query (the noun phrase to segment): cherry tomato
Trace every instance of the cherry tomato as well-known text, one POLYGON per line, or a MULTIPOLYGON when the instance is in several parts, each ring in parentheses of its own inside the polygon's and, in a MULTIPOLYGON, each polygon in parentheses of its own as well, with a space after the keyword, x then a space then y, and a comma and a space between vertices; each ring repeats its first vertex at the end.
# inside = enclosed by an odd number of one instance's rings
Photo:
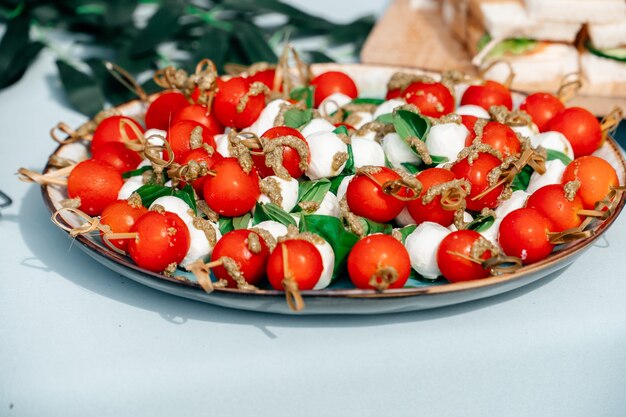
MULTIPOLYGON (((205 164, 208 170, 211 170, 215 164, 223 159, 223 156, 217 152, 215 152, 211 155, 203 148, 199 148, 189 151, 181 164, 185 165, 192 161, 205 164)), ((201 199, 204 199, 204 184, 207 176, 203 176, 196 179, 192 184, 195 191, 201 199)), ((180 187, 184 187, 183 183, 180 187)))
MULTIPOLYGON (((213 250, 211 257, 211 261, 216 261, 223 257, 227 257, 233 259, 237 264, 246 282, 253 285, 257 284, 263 278, 269 255, 269 250, 263 238, 255 232, 247 229, 240 229, 228 232, 219 240, 213 250), (250 235, 255 235, 260 244, 259 252, 250 250, 250 235)), ((227 271, 223 266, 216 266, 212 270, 217 279, 226 279, 230 288, 237 288, 237 283, 230 276, 227 271)))
POLYGON ((501 161, 496 157, 488 153, 481 152, 471 165, 466 157, 453 165, 451 170, 458 179, 464 178, 468 180, 471 186, 471 190, 466 199, 467 209, 475 211, 479 211, 486 207, 489 208, 495 208, 499 203, 498 198, 504 189, 504 185, 500 185, 479 199, 472 199, 490 187, 488 179, 489 173, 495 168, 501 165, 501 161))
POLYGON ((265 94, 261 91, 255 92, 251 90, 251 81, 240 77, 234 77, 229 80, 222 83, 221 84, 215 96, 213 110, 215 116, 222 125, 240 129, 250 126, 259 116, 265 105, 265 94))
POLYGON ((184 222, 176 213, 149 211, 138 219, 129 231, 139 234, 135 239, 128 239, 128 251, 130 256, 139 267, 155 272, 163 272, 171 263, 181 263, 190 247, 190 237, 188 229, 184 222))
POLYGON ((388 288, 392 289, 397 288, 402 288, 406 283, 409 277, 411 270, 410 257, 405 247, 398 240, 391 236, 382 234, 375 234, 366 237, 358 241, 353 247, 348 255, 347 264, 348 273, 352 282, 357 288, 364 289, 377 289, 370 284, 372 278, 376 276, 381 277, 386 275, 387 270, 392 271, 396 276, 396 280, 390 283, 388 288))
MULTIPOLYGON (((109 226, 113 233, 125 233, 129 232, 138 219, 149 211, 142 205, 131 205, 127 200, 117 200, 107 205, 102 212, 100 219, 100 223, 109 226)), ((122 251, 127 251, 129 239, 116 239, 109 242, 122 251)), ((100 231, 101 238, 105 234, 100 231)), ((104 241, 105 245, 109 246, 108 242, 104 241)))
POLYGON ((451 171, 440 168, 429 168, 417 174, 416 177, 421 183, 423 188, 419 198, 407 203, 407 208, 411 216, 417 224, 428 221, 437 223, 445 227, 449 226, 454 221, 454 210, 445 210, 441 205, 441 195, 436 196, 429 204, 424 204, 422 198, 432 186, 442 184, 454 180, 455 176, 451 171))
POLYGON ((560 232, 570 228, 578 227, 582 223, 583 219, 577 213, 583 209, 583 203, 581 198, 576 194, 571 202, 566 197, 562 184, 551 184, 540 188, 529 197, 526 203, 526 207, 536 209, 539 211, 552 222, 553 227, 550 231, 560 232))
POLYGON ((94 159, 90 159, 78 163, 71 172, 68 178, 68 196, 71 198, 80 198, 80 209, 91 216, 98 215, 111 203, 117 200, 118 193, 124 182, 120 173, 112 166, 104 162, 94 159))
POLYGON ((477 122, 478 118, 474 116, 470 115, 461 115, 462 123, 468 130, 469 132, 468 136, 466 139, 466 146, 467 146, 473 142, 476 137, 476 133, 474 129, 475 123, 477 122))
MULTIPOLYGON (((350 209, 354 214, 364 217, 377 222, 386 222, 390 221, 398 215, 406 205, 406 203, 391 195, 385 193, 382 187, 386 182, 400 179, 400 175, 388 168, 384 167, 380 167, 378 171, 371 174, 375 181, 362 173, 357 173, 348 185, 346 193, 347 202, 350 209)), ((408 192, 404 193, 408 196, 408 192)))
POLYGON ((243 170, 236 158, 229 157, 221 160, 213 166, 214 175, 208 175, 205 180, 203 193, 206 201, 209 207, 220 215, 231 217, 235 217, 247 213, 253 209, 260 194, 259 177, 254 167, 248 174, 243 170))
POLYGON ((530 264, 541 260, 545 258, 552 252, 554 245, 549 242, 547 233, 553 230, 552 222, 538 210, 533 208, 521 208, 512 211, 504 217, 500 225, 498 236, 498 241, 503 250, 506 255, 513 256, 520 258, 524 264, 530 264))
MULTIPOLYGON (((517 155, 520 153, 521 147, 519 140, 514 131, 507 125, 493 121, 486 124, 483 129, 482 143, 486 144, 499 151, 504 158, 511 156, 517 155)), ((473 140, 472 141, 468 135, 465 145, 467 146, 471 145, 473 140)))
POLYGON ((467 105, 471 104, 480 106, 487 110, 492 106, 500 105, 505 106, 508 110, 512 110, 512 97, 509 90, 501 84, 487 79, 483 85, 473 85, 469 86, 462 96, 461 105, 467 105))
MULTIPOLYGON (((108 142, 118 142, 123 143, 124 139, 122 134, 120 121, 124 120, 129 123, 134 125, 142 134, 144 130, 134 119, 124 116, 112 116, 102 120, 95 130, 93 136, 91 143, 92 152, 101 145, 108 142)), ((129 140, 135 140, 138 138, 136 134, 129 125, 124 126, 124 130, 129 140)))
POLYGON ((420 113, 426 116, 437 118, 450 113, 454 110, 455 102, 453 95, 444 85, 438 82, 430 83, 418 81, 413 83, 404 90, 404 97, 407 103, 415 105, 420 111, 420 113))
POLYGON ((572 146, 576 158, 591 154, 601 145, 602 137, 601 125, 594 115, 587 110, 579 107, 571 107, 563 110, 555 115, 550 121, 547 128, 548 131, 557 131, 563 134, 568 140, 572 146))
POLYGON ((123 143, 117 142, 107 142, 95 148, 92 153, 93 159, 99 160, 107 163, 113 167, 121 173, 133 170, 138 166, 142 159, 138 153, 127 148, 123 143))
POLYGON ((147 129, 153 129, 167 130, 172 123, 173 115, 181 109, 190 105, 186 98, 182 93, 175 91, 170 91, 161 94, 150 104, 146 112, 145 118, 145 122, 147 129))
POLYGON ((565 108, 564 104, 556 97, 552 94, 539 92, 529 95, 520 106, 520 110, 524 111, 530 115, 533 121, 538 128, 540 132, 544 132, 548 130, 548 125, 550 121, 554 116, 565 108))
MULTIPOLYGON (((293 178, 298 178, 303 175, 304 171, 300 169, 299 165, 301 161, 301 158, 296 150, 288 146, 283 146, 283 162, 282 164, 293 178)), ((276 126, 263 133, 262 136, 267 139, 275 139, 284 136, 294 136, 301 140, 308 150, 309 149, 308 145, 301 133, 296 129, 284 126, 276 126)), ((274 175, 273 170, 265 164, 265 155, 253 155, 252 157, 259 174, 263 178, 274 175)), ((310 153, 309 151, 308 162, 310 162, 310 153)))
POLYGON ((563 174, 561 182, 565 184, 570 181, 579 180, 581 184, 577 194, 582 200, 583 205, 585 209, 593 209, 596 203, 604 199, 611 190, 611 187, 618 186, 619 182, 616 171, 608 162, 601 158, 592 155, 588 155, 576 159, 567 166, 563 174))
POLYGON ((185 120, 190 120, 201 124, 206 127, 208 133, 212 135, 220 134, 224 132, 224 128, 212 112, 207 115, 207 108, 208 107, 196 104, 188 105, 178 110, 174 115, 172 120, 172 124, 185 120))
POLYGON ((309 290, 313 289, 319 280, 323 271, 323 261, 319 251, 314 244, 302 239, 291 239, 280 242, 269 257, 266 270, 268 279, 273 288, 279 290, 284 290, 282 283, 286 275, 283 266, 283 246, 287 247, 287 261, 289 273, 298 285, 299 290, 309 290))
MULTIPOLYGON (((273 89, 275 76, 275 69, 269 67, 269 69, 258 71, 248 77, 248 79, 252 82, 256 81, 261 82, 266 85, 269 89, 273 89)), ((280 87, 280 91, 282 91, 282 84, 280 87)))
MULTIPOLYGON (((168 130, 167 139, 174 154, 174 161, 180 163, 185 160, 186 156, 192 150, 191 140, 194 133, 198 129, 201 136, 202 142, 207 144, 214 148, 217 147, 213 136, 205 126, 199 123, 189 120, 185 120, 172 124, 168 130)), ((164 158, 168 159, 167 152, 164 152, 164 158)))
POLYGON ((335 93, 341 93, 352 98, 356 98, 358 95, 358 91, 355 83, 348 75, 342 72, 334 71, 329 71, 314 77, 310 84, 315 87, 314 97, 315 107, 319 107, 320 103, 327 97, 335 93))
MULTIPOLYGON (((471 256, 472 252, 472 248, 476 242, 481 236, 478 232, 471 230, 461 230, 450 233, 442 240, 437 251, 437 263, 441 272, 446 279, 451 282, 456 282, 474 280, 484 278, 490 276, 490 269, 486 269, 480 264, 472 261, 466 258, 471 256)), ((480 259, 485 260, 489 259, 492 255, 491 251, 487 250, 483 254, 480 259)))
POLYGON ((390 100, 396 98, 401 98, 401 97, 403 94, 403 90, 398 88, 399 89, 388 90, 385 97, 386 100, 390 100))

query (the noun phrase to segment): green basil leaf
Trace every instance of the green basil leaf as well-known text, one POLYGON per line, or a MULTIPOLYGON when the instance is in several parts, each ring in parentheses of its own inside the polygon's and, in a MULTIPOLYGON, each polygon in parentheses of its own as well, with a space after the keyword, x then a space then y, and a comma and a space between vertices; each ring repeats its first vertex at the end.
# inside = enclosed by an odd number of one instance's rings
POLYGON ((251 218, 252 217, 250 213, 249 213, 244 214, 244 215, 232 218, 232 224, 234 229, 236 230, 243 229, 247 229, 251 218))
POLYGON ((152 166, 148 165, 149 166, 144 166, 140 168, 122 173, 122 178, 127 179, 135 176, 139 176, 143 174, 145 172, 153 169, 152 166))
POLYGON ((466 226, 466 230, 473 230, 479 232, 485 231, 494 224, 495 220, 494 216, 490 215, 484 216, 479 214, 475 219, 466 226))
POLYGON ((295 219, 288 213, 280 207, 274 204, 270 203, 257 203, 255 210, 254 223, 257 224, 262 221, 269 220, 276 221, 286 226, 291 226, 289 225, 297 226, 295 219), (260 212, 258 216, 256 212, 260 212))
POLYGON ((331 246, 335 255, 335 260, 333 278, 334 279, 343 273, 348 254, 359 239, 357 235, 346 230, 340 220, 335 217, 324 215, 308 215, 302 217, 305 219, 307 231, 317 234, 326 240, 331 246))
POLYGON ((417 225, 413 224, 415 225, 410 225, 397 229, 396 230, 400 233, 402 238, 401 240, 403 244, 405 243, 406 239, 410 234, 414 232, 417 227, 417 225))
POLYGON ((333 130, 333 133, 338 134, 348 135, 349 134, 347 129, 346 126, 342 125, 340 125, 333 130))
POLYGON ((105 102, 104 96, 98 84, 92 77, 61 60, 57 60, 56 62, 60 77, 68 99, 75 109, 88 116, 93 116, 103 109, 105 102))
POLYGON ((426 118, 416 113, 406 110, 397 109, 393 114, 393 124, 396 131, 403 140, 412 137, 416 137, 421 140, 424 141, 430 129, 430 121, 426 118))
POLYGON ((151 184, 145 184, 135 191, 141 198, 142 203, 145 207, 149 207, 157 198, 165 196, 169 196, 173 195, 174 191, 172 188, 161 185, 151 184))
POLYGON ((450 160, 447 157, 443 156, 434 155, 430 155, 432 160, 432 164, 430 165, 436 165, 447 162, 450 160))
POLYGON ((340 185, 343 180, 347 175, 340 175, 335 177, 330 181, 331 187, 330 185, 330 190, 333 194, 337 195, 338 189, 340 185))
POLYGON ((197 207, 195 197, 195 192, 193 188, 190 184, 186 184, 184 188, 180 190, 174 190, 173 195, 185 201, 194 212, 197 216, 197 207))
POLYGON ((419 167, 416 164, 408 162, 404 162, 400 164, 410 173, 413 174, 419 173, 421 171, 419 167))
POLYGON ((388 223, 379 223, 369 219, 361 217, 360 219, 363 223, 367 234, 368 235, 379 233, 386 234, 391 234, 393 230, 393 226, 388 223))
POLYGON ((304 101, 308 109, 313 108, 314 104, 314 86, 310 86, 306 87, 298 87, 291 90, 290 94, 290 98, 294 100, 300 101, 304 101))
POLYGON ((226 217, 220 217, 218 223, 219 229, 222 236, 231 231, 234 230, 233 219, 234 218, 226 217))
POLYGON ((386 113, 377 117, 375 121, 382 123, 388 124, 392 124, 393 122, 393 114, 391 113, 386 113))
MULTIPOLYGON (((304 181, 300 183, 299 188, 299 192, 298 203, 305 202, 310 202, 321 203, 326 195, 329 191, 331 187, 331 182, 327 179, 323 179, 315 181, 304 181)), ((298 212, 302 211, 300 206, 296 205, 292 212, 298 212)))
POLYGON ((286 111, 284 117, 284 125, 288 127, 296 128, 296 129, 304 125, 313 119, 313 113, 312 109, 308 109, 302 110, 293 108, 286 111))
POLYGON ((514 178, 511 184, 511 187, 513 191, 521 190, 525 191, 528 187, 531 175, 534 171, 532 167, 528 165, 526 165, 514 178))
POLYGON ((354 164, 354 157, 352 147, 350 144, 347 145, 348 159, 344 168, 341 174, 345 176, 346 175, 352 175, 356 173, 356 170, 354 164))
POLYGON ((381 104, 386 101, 384 99, 376 98, 367 98, 363 97, 363 98, 358 97, 358 98, 353 99, 351 103, 354 104, 370 104, 377 105, 377 106, 381 104))
POLYGON ((562 161, 566 166, 570 164, 573 160, 570 158, 565 154, 559 151, 551 149, 547 149, 547 160, 553 160, 557 159, 562 161))

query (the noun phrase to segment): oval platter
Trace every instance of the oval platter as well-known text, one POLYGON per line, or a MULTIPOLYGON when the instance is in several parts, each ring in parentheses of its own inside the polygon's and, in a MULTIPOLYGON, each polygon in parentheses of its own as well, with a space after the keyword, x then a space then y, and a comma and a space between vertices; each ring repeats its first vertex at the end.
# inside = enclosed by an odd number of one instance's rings
MULTIPOLYGON (((609 218, 593 225, 595 232, 593 236, 560 247, 545 260, 524 267, 513 273, 472 281, 456 283, 418 284, 414 286, 381 292, 336 286, 323 290, 302 291, 306 308, 295 314, 374 314, 404 312, 447 306, 489 297, 516 289, 548 276, 568 266, 611 226, 624 207, 626 197, 625 193, 609 218)), ((268 313, 293 314, 285 301, 284 293, 275 290, 263 289, 252 291, 224 288, 207 293, 202 290, 193 275, 181 272, 179 277, 170 277, 141 269, 128 259, 106 248, 96 236, 79 235, 75 239, 81 249, 98 262, 120 274, 149 287, 174 295, 225 307, 268 313)), ((384 97, 384 87, 392 74, 398 71, 420 74, 434 74, 415 69, 399 67, 355 64, 314 64, 311 68, 314 74, 335 70, 346 72, 355 80, 363 97, 384 97)), ((609 138, 595 154, 605 159, 616 169, 621 185, 626 182, 626 163, 618 146, 613 139, 609 138)), ((87 144, 82 141, 58 146, 53 155, 79 161, 87 157, 87 144)), ((41 186, 44 203, 52 214, 61 207, 61 201, 66 198, 65 190, 57 186, 41 186)), ((133 101, 117 107, 121 113, 131 116, 139 116, 144 110, 140 101, 133 101)), ((60 220, 73 227, 80 225, 82 221, 66 212, 60 220)), ((514 92, 514 103, 519 104, 525 96, 514 92)), ((43 173, 52 169, 48 164, 43 173)))

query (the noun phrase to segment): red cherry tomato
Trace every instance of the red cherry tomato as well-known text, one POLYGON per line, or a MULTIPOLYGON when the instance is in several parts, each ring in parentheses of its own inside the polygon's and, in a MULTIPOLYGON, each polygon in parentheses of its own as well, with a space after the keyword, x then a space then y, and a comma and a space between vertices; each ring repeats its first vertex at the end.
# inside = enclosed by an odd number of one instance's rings
MULTIPOLYGON (((491 122, 487 123, 484 127, 481 142, 490 146, 499 151, 504 158, 519 154, 521 149, 520 143, 514 131, 507 125, 497 122, 491 122)), ((473 139, 468 136, 465 145, 468 146, 472 144, 473 139)))
MULTIPOLYGON (((466 258, 472 256, 472 247, 481 236, 478 232, 471 230, 459 230, 451 233, 444 238, 440 244, 437 251, 437 263, 442 274, 449 282, 456 282, 474 280, 484 278, 490 276, 490 269, 485 269, 481 264, 472 261, 466 258)), ((491 251, 487 250, 483 254, 480 259, 485 260, 489 259, 492 255, 491 251)))
POLYGON ((550 121, 554 116, 565 108, 564 104, 559 99, 553 95, 548 93, 535 93, 528 96, 520 106, 520 110, 524 111, 530 115, 533 121, 537 126, 540 132, 544 132, 548 130, 548 125, 550 121))
POLYGON ((550 120, 547 131, 557 131, 563 134, 568 140, 572 146, 576 158, 591 154, 601 145, 602 137, 601 127, 599 122, 592 113, 585 109, 578 107, 573 107, 565 109, 558 113, 550 120))
POLYGON ((137 220, 129 232, 139 234, 135 239, 128 239, 128 251, 130 256, 139 267, 155 272, 163 272, 171 263, 181 263, 190 247, 190 235, 186 225, 176 213, 149 211, 137 220))
POLYGON ((501 165, 501 161, 496 157, 488 153, 481 152, 475 160, 470 164, 467 158, 461 160, 452 166, 451 170, 458 179, 464 178, 468 180, 471 186, 471 190, 466 199, 467 209, 475 211, 479 211, 486 207, 491 208, 495 208, 499 203, 498 198, 504 189, 504 185, 500 185, 479 199, 473 199, 490 187, 488 179, 489 173, 495 168, 501 165))
POLYGON ((375 181, 362 173, 357 173, 348 185, 346 193, 347 202, 350 209, 354 214, 364 217, 377 222, 386 222, 390 221, 398 215, 407 204, 392 195, 386 194, 383 190, 382 185, 389 181, 400 179, 400 175, 388 168, 380 166, 380 170, 371 174, 375 181))
POLYGON ((553 230, 552 222, 538 210, 533 208, 521 208, 511 212, 504 217, 500 225, 498 236, 498 241, 503 250, 506 255, 513 256, 520 258, 524 264, 530 264, 541 260, 547 257, 552 251, 554 245, 549 242, 547 233, 553 230))
POLYGON ((94 159, 90 159, 78 163, 71 172, 68 178, 68 196, 71 198, 80 198, 80 209, 91 216, 98 215, 111 203, 117 200, 118 193, 124 183, 120 173, 112 166, 104 162, 94 159))
POLYGON ((319 251, 313 244, 305 240, 299 239, 293 239, 280 242, 269 257, 266 270, 268 279, 273 288, 279 290, 284 290, 282 283, 286 276, 283 266, 283 245, 287 250, 287 261, 289 273, 298 285, 299 290, 312 290, 319 280, 323 271, 323 261, 319 251))
POLYGON ((315 87, 314 97, 315 107, 319 107, 320 103, 327 97, 335 93, 340 93, 355 99, 358 95, 358 91, 355 83, 348 75, 342 72, 334 71, 329 71, 314 77, 310 84, 315 87))
POLYGON ((220 215, 231 217, 235 217, 249 212, 255 205, 260 193, 259 178, 254 167, 248 174, 243 170, 236 158, 229 157, 221 160, 213 166, 214 175, 208 175, 205 180, 203 193, 206 201, 209 207, 220 215))
POLYGON ((251 84, 250 80, 239 77, 234 77, 229 80, 222 83, 216 93, 213 108, 214 115, 222 125, 240 129, 250 126, 259 116, 265 105, 265 96, 263 92, 256 92, 253 96, 251 90, 251 84))
MULTIPOLYGON (((170 126, 167 136, 167 139, 174 154, 174 162, 181 163, 185 159, 188 153, 192 150, 191 145, 191 140, 194 130, 199 129, 200 134, 202 139, 202 143, 206 143, 215 149, 216 144, 213 136, 205 126, 199 123, 189 120, 185 120, 176 123, 170 126)), ((167 152, 164 152, 164 158, 168 159, 167 152)))
POLYGON ((423 188, 419 198, 407 203, 407 208, 411 216, 417 224, 428 221, 437 223, 445 227, 449 226, 454 221, 454 210, 445 210, 441 205, 441 196, 436 196, 429 204, 424 204, 422 198, 432 186, 442 184, 454 180, 455 176, 451 171, 440 168, 429 168, 417 174, 416 177, 421 183, 423 188))
POLYGON ((468 136, 466 140, 466 146, 467 146, 473 142, 476 137, 476 133, 474 129, 475 124, 478 119, 477 117, 470 115, 461 115, 462 123, 468 130, 469 132, 468 136))
MULTIPOLYGON (((91 143, 92 152, 101 145, 108 142, 118 142, 123 143, 124 139, 122 134, 121 125, 121 120, 123 120, 130 124, 133 124, 142 134, 145 130, 134 120, 125 116, 111 116, 101 121, 95 130, 93 136, 91 143)), ((138 138, 131 126, 125 125, 124 130, 129 140, 135 140, 138 138)))
POLYGON ((93 150, 92 155, 93 159, 99 160, 107 163, 113 167, 121 173, 133 170, 138 166, 142 159, 138 153, 127 148, 123 143, 117 142, 107 142, 98 147, 93 150))
POLYGON ((153 129, 167 130, 172 123, 173 115, 181 109, 189 105, 189 103, 186 98, 182 93, 175 91, 170 91, 161 94, 150 104, 146 112, 145 118, 145 122, 147 129, 153 129))
POLYGON ((551 231, 558 232, 577 227, 582 223, 583 219, 578 215, 579 211, 583 209, 583 203, 581 198, 576 194, 571 202, 566 197, 562 184, 551 184, 540 188, 529 197, 526 203, 526 207, 536 209, 539 211, 552 222, 553 227, 551 231))
POLYGON ((385 97, 386 100, 390 100, 396 98, 400 98, 403 94, 403 90, 399 89, 388 90, 385 97))
MULTIPOLYGON (((211 261, 216 261, 223 257, 227 257, 233 259, 237 264, 246 282, 253 285, 257 284, 263 278, 269 254, 269 250, 263 238, 255 232, 247 229, 240 229, 228 232, 219 240, 213 250, 211 257, 211 261), (260 244, 260 251, 250 251, 249 235, 255 234, 260 244)), ((212 270, 217 279, 226 279, 230 288, 237 288, 237 283, 230 276, 223 266, 217 266, 212 270)))
MULTIPOLYGON (((149 211, 142 205, 131 205, 127 200, 116 200, 107 206, 102 212, 99 222, 110 227, 113 233, 125 233, 129 232, 138 219, 149 211)), ((109 242, 122 251, 127 251, 129 239, 114 239, 109 242)), ((100 234, 101 238, 104 234, 101 230, 100 234)), ((108 242, 104 241, 105 245, 109 246, 108 242)))
POLYGON ((605 198, 611 190, 611 187, 618 186, 619 182, 616 171, 608 162, 601 158, 592 155, 588 155, 576 159, 567 166, 563 174, 561 182, 565 184, 570 181, 579 180, 581 184, 577 194, 582 200, 585 209, 593 209, 596 203, 605 198))
MULTIPOLYGON (((352 282, 357 288, 364 289, 376 289, 376 287, 371 285, 372 277, 379 277, 387 275, 385 270, 392 270, 396 276, 396 280, 390 283, 388 287, 389 289, 401 288, 405 285, 409 277, 411 270, 410 257, 405 247, 396 239, 391 236, 382 234, 375 234, 366 237, 358 241, 353 247, 348 255, 347 264, 348 273, 352 282)), ((381 278, 374 278, 379 282, 381 278)))
MULTIPOLYGON (((215 152, 211 155, 203 148, 198 148, 190 151, 186 156, 182 163, 184 166, 193 160, 201 164, 205 164, 207 169, 211 170, 215 164, 223 159, 223 156, 217 152, 215 152)), ((192 184, 193 188, 201 199, 204 199, 204 184, 207 176, 203 176, 196 179, 192 184)), ((183 183, 180 187, 184 187, 183 183)))
MULTIPOLYGON (((273 89, 275 76, 275 69, 270 68, 262 71, 258 71, 248 77, 251 82, 257 82, 255 81, 261 82, 266 85, 269 89, 273 89)), ((280 91, 282 91, 282 84, 280 87, 280 91)))
MULTIPOLYGON (((293 178, 298 178, 303 175, 304 171, 300 169, 299 165, 301 161, 301 158, 296 150, 288 146, 283 146, 283 162, 282 164, 293 178)), ((294 136, 301 140, 308 150, 309 146, 299 131, 293 128, 282 126, 276 126, 263 133, 262 136, 267 139, 275 139, 284 136, 294 136)), ((265 165, 265 155, 253 155, 252 157, 259 174, 263 178, 274 175, 273 170, 265 165)), ((307 160, 310 162, 310 152, 307 160)))
POLYGON ((207 107, 205 106, 195 104, 193 105, 188 105, 178 110, 174 115, 172 120, 172 124, 185 120, 190 120, 201 124, 207 128, 207 132, 212 135, 220 134, 224 132, 224 128, 216 118, 212 112, 207 115, 207 107))
POLYGON ((437 118, 450 113, 454 110, 455 102, 453 95, 444 85, 438 82, 433 83, 419 82, 413 83, 405 89, 404 94, 407 103, 415 105, 420 111, 420 113, 426 116, 437 118))
POLYGON ((499 83, 487 79, 483 85, 475 85, 469 86, 463 95, 461 101, 461 105, 467 105, 471 104, 480 106, 487 110, 492 106, 500 105, 505 106, 508 110, 512 110, 512 97, 508 88, 499 83))

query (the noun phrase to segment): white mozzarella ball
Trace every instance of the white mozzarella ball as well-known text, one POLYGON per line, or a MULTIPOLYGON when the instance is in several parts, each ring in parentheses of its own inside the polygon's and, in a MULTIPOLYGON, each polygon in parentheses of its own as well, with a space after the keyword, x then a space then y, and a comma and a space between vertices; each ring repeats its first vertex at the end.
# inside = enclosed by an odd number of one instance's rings
POLYGON ((144 136, 150 144, 157 146, 162 146, 164 142, 163 141, 160 137, 165 138, 167 137, 167 132, 164 130, 156 129, 152 128, 154 129, 149 129, 145 131, 144 136))
POLYGON ((357 112, 355 112, 355 118, 358 117, 358 121, 354 123, 353 124, 352 126, 356 129, 360 128, 367 123, 372 122, 374 119, 372 113, 361 111, 357 112))
POLYGON ((558 151, 568 156, 569 158, 574 159, 574 153, 570 142, 562 133, 554 131, 549 131, 532 136, 531 137, 531 144, 534 149, 540 146, 544 148, 558 151))
POLYGON ((465 148, 465 141, 469 132, 467 128, 463 124, 449 123, 446 123, 432 126, 426 140, 428 152, 432 155, 447 157, 449 162, 454 162, 457 158, 458 153, 465 148))
POLYGON ((338 153, 347 153, 348 149, 346 144, 334 132, 317 132, 305 138, 309 146, 311 161, 306 171, 306 175, 312 180, 331 177, 338 175, 345 168, 345 162, 335 170, 333 167, 334 156, 338 153))
POLYGON ((232 156, 230 151, 229 148, 229 143, 228 135, 226 134, 219 134, 214 136, 214 137, 216 144, 216 151, 221 155, 224 157, 228 157, 232 156))
POLYGON ((394 168, 403 168, 402 163, 413 163, 417 164, 421 161, 419 157, 407 143, 396 133, 389 133, 383 137, 381 143, 388 160, 394 168))
POLYGON ((410 214, 407 207, 404 207, 400 213, 395 217, 395 220, 398 225, 402 227, 413 224, 415 224, 415 221, 410 214))
POLYGON ((494 210, 496 215, 496 219, 501 219, 509 213, 514 210, 524 207, 527 199, 529 196, 528 192, 521 190, 517 190, 512 193, 510 198, 501 202, 499 206, 494 210))
POLYGON ((356 134, 356 133, 351 136, 351 140, 358 139, 373 141, 375 140, 377 133, 374 131, 367 131, 366 133, 362 134, 356 134))
MULTIPOLYGON (((466 223, 473 221, 473 216, 469 213, 466 211, 464 211, 463 216, 463 221, 466 223)), ((452 232, 457 231, 458 229, 454 223, 453 223, 447 228, 452 232)))
POLYGON ((334 194, 328 191, 320 204, 320 207, 312 214, 319 215, 326 215, 339 218, 340 213, 339 204, 339 200, 334 194))
POLYGON ((314 118, 301 128, 300 133, 306 138, 311 135, 320 132, 331 132, 337 128, 332 124, 326 120, 322 118, 314 118))
MULTIPOLYGON (((196 228, 193 224, 187 224, 190 236, 190 245, 189 250, 180 264, 183 268, 199 259, 203 259, 204 260, 210 256, 214 247, 209 242, 204 231, 196 228)), ((218 227, 215 223, 211 223, 211 225, 215 231, 216 235, 216 242, 222 237, 218 227)))
POLYGON ((186 202, 179 198, 174 196, 164 196, 158 198, 151 204, 149 208, 152 209, 155 205, 159 205, 163 207, 166 211, 171 212, 178 215, 184 223, 191 225, 193 221, 193 217, 190 213, 191 209, 189 205, 186 202))
MULTIPOLYGON (((270 176, 266 178, 272 178, 279 184, 281 192, 282 200, 281 204, 281 208, 287 212, 290 212, 296 205, 298 201, 299 188, 299 184, 297 180, 292 178, 286 180, 276 176, 270 176)), ((261 194, 257 200, 261 203, 270 203, 271 201, 267 195, 261 194)))
POLYGON ((280 237, 285 236, 288 232, 287 227, 280 223, 276 221, 270 220, 265 221, 261 222, 252 227, 262 229, 266 231, 276 239, 280 237))
POLYGON ((454 85, 454 95, 456 100, 456 104, 457 108, 461 106, 461 104, 460 103, 465 92, 470 85, 471 84, 459 83, 454 85))
POLYGON ((340 93, 333 93, 324 99, 320 104, 318 108, 319 111, 322 116, 328 116, 332 114, 344 106, 352 101, 352 98, 344 94, 340 93))
POLYGON ((346 175, 342 180, 339 185, 337 189, 337 199, 340 200, 345 196, 348 186, 349 182, 354 178, 354 175, 346 175))
POLYGON ((334 252, 332 248, 328 242, 324 241, 323 243, 315 243, 315 246, 318 250, 322 258, 323 269, 320 277, 317 283, 314 287, 315 290, 323 289, 327 287, 330 283, 333 275, 334 269, 335 257, 334 252))
POLYGON ((378 143, 374 141, 365 139, 355 138, 353 136, 351 142, 354 160, 354 167, 357 169, 366 166, 385 166, 385 153, 382 146, 378 143))
POLYGON ((117 196, 118 200, 125 200, 129 198, 133 192, 140 188, 143 184, 143 180, 141 175, 137 175, 139 176, 134 176, 125 181, 123 185, 119 191, 117 196))
POLYGON ((522 126, 510 126, 513 131, 520 134, 522 136, 528 138, 530 138, 539 133, 539 131, 537 127, 533 122, 531 126, 524 125, 522 126))
POLYGON ((260 114, 256 121, 249 127, 242 130, 247 131, 254 133, 258 136, 262 135, 268 130, 274 126, 274 122, 280 111, 281 105, 290 103, 282 99, 275 99, 267 104, 260 114))
POLYGON ((139 169, 145 166, 151 166, 152 164, 150 160, 148 159, 144 159, 137 165, 136 169, 139 169))
POLYGON ((456 114, 473 116, 479 118, 486 119, 490 119, 491 117, 487 110, 479 106, 475 105, 462 105, 457 108, 455 112, 456 114))
POLYGON ((566 167, 564 163, 560 160, 556 159, 545 162, 546 171, 543 175, 536 172, 532 173, 526 192, 531 194, 546 185, 560 183, 564 171, 566 167))
POLYGON ((402 106, 406 104, 406 100, 394 98, 384 102, 379 105, 373 115, 374 120, 380 116, 386 114, 392 113, 395 108, 402 106))
POLYGON ((436 279, 441 273, 437 261, 437 251, 441 242, 447 235, 451 233, 447 228, 433 222, 423 222, 412 233, 408 235, 405 241, 405 246, 409 254, 412 268, 425 278, 436 279))
POLYGON ((491 243, 497 247, 501 247, 499 246, 498 237, 498 233, 501 221, 501 219, 496 219, 492 225, 487 229, 479 232, 480 235, 486 239, 491 243))

